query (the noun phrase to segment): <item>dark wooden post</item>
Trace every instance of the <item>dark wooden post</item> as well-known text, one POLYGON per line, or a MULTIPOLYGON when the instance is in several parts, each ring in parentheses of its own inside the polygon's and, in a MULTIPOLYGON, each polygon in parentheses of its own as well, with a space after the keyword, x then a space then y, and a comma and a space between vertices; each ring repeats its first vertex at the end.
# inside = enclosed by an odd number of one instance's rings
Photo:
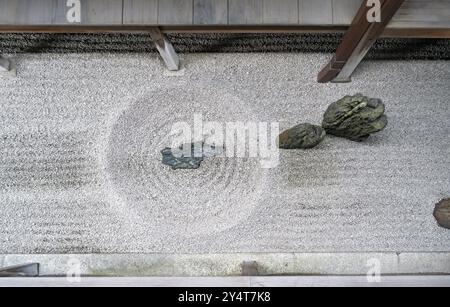
POLYGON ((329 64, 319 73, 318 80, 321 84, 332 81, 339 82, 349 82, 353 72, 370 49, 375 41, 379 38, 393 17, 405 0, 380 0, 381 6, 381 22, 370 22, 367 17, 372 6, 368 6, 368 0, 364 0, 362 5, 354 19, 349 29, 345 35, 342 42, 338 48, 335 55, 329 64))

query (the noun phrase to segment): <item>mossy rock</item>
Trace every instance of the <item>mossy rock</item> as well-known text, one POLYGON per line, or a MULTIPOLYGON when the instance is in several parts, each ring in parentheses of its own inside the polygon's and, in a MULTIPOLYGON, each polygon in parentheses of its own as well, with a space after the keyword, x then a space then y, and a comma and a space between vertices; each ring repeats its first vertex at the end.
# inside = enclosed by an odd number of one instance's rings
POLYGON ((382 131, 388 125, 388 120, 385 114, 385 106, 381 100, 367 97, 360 94, 353 96, 347 96, 330 105, 325 113, 322 125, 326 132, 328 134, 349 139, 353 141, 364 141, 372 134, 382 131))
POLYGON ((309 124, 305 123, 306 124, 300 124, 290 129, 282 132, 278 138, 278 145, 280 149, 308 149, 313 148, 322 142, 326 135, 325 131, 322 127, 309 124))

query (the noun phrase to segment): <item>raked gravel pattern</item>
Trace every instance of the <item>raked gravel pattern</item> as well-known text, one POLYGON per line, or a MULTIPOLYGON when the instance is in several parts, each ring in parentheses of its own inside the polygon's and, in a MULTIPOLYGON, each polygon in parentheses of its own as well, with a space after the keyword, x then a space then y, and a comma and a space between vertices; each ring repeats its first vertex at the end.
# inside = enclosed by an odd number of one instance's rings
POLYGON ((317 73, 330 56, 321 54, 192 54, 183 56, 184 71, 176 74, 167 73, 156 54, 22 54, 16 56, 17 76, 0 74, 0 253, 195 253, 284 252, 450 251, 450 232, 437 226, 432 213, 436 202, 450 195, 450 61, 365 61, 350 84, 319 84, 315 82, 317 73), (386 130, 361 143, 330 137, 315 149, 307 151, 282 151, 279 167, 264 170, 253 159, 208 159, 199 170, 174 172, 160 163, 160 151, 167 143, 167 134, 173 123, 183 121, 192 122, 195 114, 202 114, 206 120, 222 122, 233 121, 279 122, 281 130, 305 121, 319 125, 327 105, 345 95, 359 93, 384 99, 390 121, 386 130))

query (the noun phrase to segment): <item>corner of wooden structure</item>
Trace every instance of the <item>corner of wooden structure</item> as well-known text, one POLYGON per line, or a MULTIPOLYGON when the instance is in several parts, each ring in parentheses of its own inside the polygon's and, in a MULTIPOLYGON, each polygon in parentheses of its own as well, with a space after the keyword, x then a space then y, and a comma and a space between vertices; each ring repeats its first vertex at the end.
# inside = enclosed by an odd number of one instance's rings
POLYGON ((358 12, 355 16, 351 25, 338 48, 335 55, 328 65, 318 74, 318 83, 325 83, 333 81, 338 82, 349 82, 353 73, 375 42, 383 33, 391 20, 405 0, 381 0, 381 22, 373 22, 368 20, 367 15, 372 7, 368 4, 368 0, 364 0, 358 12))
POLYGON ((156 27, 149 30, 149 32, 153 40, 158 51, 166 66, 169 71, 178 71, 180 68, 180 60, 173 46, 165 34, 163 34, 159 28, 156 27))

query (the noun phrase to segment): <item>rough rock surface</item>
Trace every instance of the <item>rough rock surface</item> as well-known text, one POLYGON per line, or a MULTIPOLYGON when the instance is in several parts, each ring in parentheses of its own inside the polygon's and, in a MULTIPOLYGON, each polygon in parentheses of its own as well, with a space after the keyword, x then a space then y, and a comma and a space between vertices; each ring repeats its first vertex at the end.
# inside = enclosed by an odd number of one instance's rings
POLYGON ((162 157, 162 163, 166 165, 171 166, 173 170, 184 169, 198 169, 205 158, 212 157, 221 153, 223 151, 217 147, 212 146, 199 142, 201 143, 196 143, 184 144, 179 146, 177 150, 173 150, 172 148, 166 148, 161 151, 162 157), (190 151, 183 149, 190 148, 190 151))
POLYGON ((450 199, 446 199, 441 201, 441 202, 437 204, 434 213, 434 215, 437 221, 440 226, 445 228, 450 229, 450 199))
POLYGON ((346 138, 355 141, 364 141, 372 134, 381 131, 387 126, 388 122, 387 117, 384 115, 385 109, 383 102, 379 99, 374 99, 358 94, 354 96, 347 96, 329 106, 324 116, 323 124, 322 125, 328 134, 346 138))
POLYGON ((326 135, 325 131, 322 127, 305 123, 307 124, 300 124, 292 128, 281 133, 278 139, 279 148, 284 149, 308 149, 312 148, 316 146, 323 141, 326 135))

